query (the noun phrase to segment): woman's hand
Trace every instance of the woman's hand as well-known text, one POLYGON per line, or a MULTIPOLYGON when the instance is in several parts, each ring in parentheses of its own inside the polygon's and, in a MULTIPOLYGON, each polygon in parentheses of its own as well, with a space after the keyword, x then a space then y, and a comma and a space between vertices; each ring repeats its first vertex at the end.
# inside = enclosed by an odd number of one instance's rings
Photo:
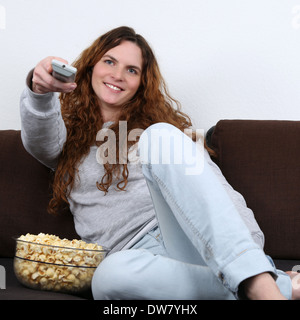
POLYGON ((52 76, 52 71, 53 71, 51 63, 53 59, 59 60, 68 65, 68 62, 62 58, 50 56, 46 58, 39 62, 35 68, 33 73, 32 84, 32 88, 33 92, 40 94, 44 94, 50 92, 59 92, 68 93, 72 91, 76 88, 76 83, 67 83, 60 81, 56 79, 52 76))

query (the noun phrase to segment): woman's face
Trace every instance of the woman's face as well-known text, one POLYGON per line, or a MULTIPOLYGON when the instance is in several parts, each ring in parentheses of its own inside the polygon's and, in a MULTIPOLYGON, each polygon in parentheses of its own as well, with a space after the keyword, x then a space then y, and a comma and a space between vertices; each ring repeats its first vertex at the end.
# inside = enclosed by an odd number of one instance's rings
POLYGON ((128 41, 124 41, 119 45, 107 51, 97 64, 94 67, 92 77, 92 86, 94 91, 98 98, 99 104, 104 121, 114 121, 122 106, 134 96, 140 86, 142 70, 142 53, 140 48, 135 43, 128 41))

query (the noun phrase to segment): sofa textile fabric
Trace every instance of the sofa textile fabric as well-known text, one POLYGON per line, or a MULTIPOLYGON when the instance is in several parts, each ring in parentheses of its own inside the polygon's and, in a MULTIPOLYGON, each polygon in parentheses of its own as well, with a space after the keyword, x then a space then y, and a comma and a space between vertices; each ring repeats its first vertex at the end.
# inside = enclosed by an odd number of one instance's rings
POLYGON ((36 234, 42 232, 44 233, 55 234, 61 237, 70 239, 79 238, 75 230, 72 215, 68 210, 56 216, 50 215, 47 211, 47 207, 51 193, 50 179, 51 180, 51 171, 27 153, 22 144, 20 136, 20 131, 10 130, 2 130, 0 133, 0 235, 0 257, 13 257, 15 250, 15 242, 13 238, 28 233, 36 234))

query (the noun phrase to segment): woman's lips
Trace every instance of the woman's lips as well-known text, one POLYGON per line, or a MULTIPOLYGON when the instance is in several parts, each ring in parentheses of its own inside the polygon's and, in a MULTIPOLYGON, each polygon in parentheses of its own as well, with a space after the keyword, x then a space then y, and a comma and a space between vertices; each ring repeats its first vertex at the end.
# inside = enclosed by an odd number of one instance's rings
POLYGON ((124 91, 124 89, 122 89, 122 88, 109 83, 104 83, 107 87, 115 91, 116 92, 124 91))

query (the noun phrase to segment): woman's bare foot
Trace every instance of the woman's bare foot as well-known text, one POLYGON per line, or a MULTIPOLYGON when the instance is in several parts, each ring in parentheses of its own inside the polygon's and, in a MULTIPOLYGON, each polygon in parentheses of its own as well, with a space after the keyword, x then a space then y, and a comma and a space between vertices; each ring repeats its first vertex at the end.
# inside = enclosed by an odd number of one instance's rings
POLYGON ((247 279, 242 283, 244 292, 248 299, 253 300, 287 300, 281 293, 275 281, 269 273, 263 273, 256 276, 247 279))
POLYGON ((295 271, 287 271, 286 273, 290 276, 292 283, 292 299, 295 300, 300 300, 300 273, 299 273, 295 271))

